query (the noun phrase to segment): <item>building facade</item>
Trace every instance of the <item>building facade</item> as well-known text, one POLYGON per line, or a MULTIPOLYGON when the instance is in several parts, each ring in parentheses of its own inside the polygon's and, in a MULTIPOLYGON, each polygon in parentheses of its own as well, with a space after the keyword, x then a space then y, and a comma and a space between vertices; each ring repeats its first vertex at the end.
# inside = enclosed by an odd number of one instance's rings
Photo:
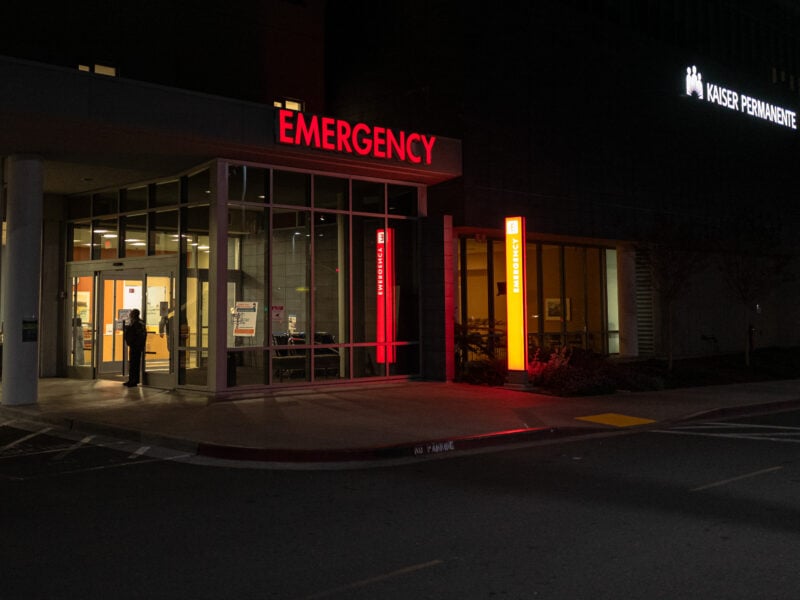
POLYGON ((37 376, 122 378, 125 368, 122 328, 128 309, 140 308, 149 329, 144 384, 225 392, 241 388, 345 382, 366 378, 455 378, 456 336, 465 331, 480 332, 492 356, 504 356, 507 332, 504 218, 526 218, 528 349, 570 346, 621 357, 690 356, 800 343, 795 232, 800 222, 792 176, 799 157, 796 118, 800 96, 800 42, 792 26, 800 12, 792 3, 770 2, 757 12, 737 2, 509 2, 490 13, 455 2, 276 2, 236 3, 184 15, 180 5, 141 9, 106 3, 80 17, 64 6, 41 14, 22 6, 2 9, 19 26, 0 43, 0 155, 3 159, 5 245, 2 253, 3 387, 5 403, 34 398, 37 376))
POLYGON ((678 1, 506 2, 491 11, 448 3, 386 3, 379 9, 355 0, 331 17, 346 39, 359 30, 358 43, 337 47, 331 61, 345 71, 329 94, 332 108, 345 116, 364 118, 380 113, 421 126, 435 120, 441 131, 463 140, 463 177, 431 191, 430 213, 452 215, 459 268, 456 318, 502 336, 505 318, 498 285, 503 286, 503 217, 524 215, 528 229, 528 325, 532 346, 566 343, 621 356, 692 356, 798 344, 797 229, 796 191, 790 175, 799 158, 796 115, 800 101, 800 43, 795 25, 800 15, 796 3, 777 1, 758 6, 725 0, 696 3, 678 1), (346 16, 354 11, 364 16, 355 27, 346 16))

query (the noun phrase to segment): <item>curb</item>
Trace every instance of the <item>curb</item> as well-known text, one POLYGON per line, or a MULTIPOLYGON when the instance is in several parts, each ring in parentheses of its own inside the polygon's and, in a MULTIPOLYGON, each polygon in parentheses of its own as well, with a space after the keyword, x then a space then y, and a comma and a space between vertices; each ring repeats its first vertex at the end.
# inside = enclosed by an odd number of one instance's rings
POLYGON ((470 436, 421 441, 372 448, 328 449, 275 449, 240 447, 201 443, 197 447, 197 455, 209 458, 239 461, 254 461, 272 463, 285 463, 300 464, 363 463, 417 460, 427 460, 446 457, 458 453, 522 443, 540 443, 567 437, 579 437, 591 435, 601 432, 608 433, 606 429, 587 427, 565 427, 561 428, 543 427, 539 428, 517 429, 470 436))
POLYGON ((714 419, 753 415, 764 413, 781 412, 796 409, 800 406, 800 398, 785 400, 756 404, 731 406, 706 410, 673 419, 662 421, 662 423, 669 424, 679 423, 701 419, 714 419))

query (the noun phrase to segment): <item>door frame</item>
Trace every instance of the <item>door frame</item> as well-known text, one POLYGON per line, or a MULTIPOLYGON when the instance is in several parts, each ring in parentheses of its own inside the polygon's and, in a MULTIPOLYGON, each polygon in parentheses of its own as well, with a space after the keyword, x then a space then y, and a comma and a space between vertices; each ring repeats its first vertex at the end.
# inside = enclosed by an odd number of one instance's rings
MULTIPOLYGON (((73 364, 72 358, 75 331, 75 327, 65 327, 64 332, 65 336, 63 364, 68 377, 80 379, 101 379, 120 380, 123 376, 122 368, 115 374, 100 370, 101 347, 100 340, 101 327, 106 328, 97 319, 102 316, 101 293, 102 281, 109 278, 116 279, 126 278, 142 280, 142 297, 140 309, 142 316, 146 317, 147 288, 147 276, 165 276, 170 278, 172 308, 177 309, 176 301, 178 296, 178 258, 171 255, 167 257, 153 257, 130 259, 122 261, 92 261, 92 263, 68 263, 65 283, 67 301, 64 306, 64 324, 71 325, 76 312, 74 291, 72 287, 75 277, 92 278, 90 305, 87 310, 91 320, 91 325, 87 332, 92 332, 85 339, 85 345, 88 356, 85 364, 79 365, 73 364)), ((144 375, 141 384, 173 390, 177 385, 177 331, 170 331, 171 351, 171 367, 168 373, 147 373, 147 353, 143 357, 143 365, 144 375)), ((150 324, 150 332, 158 333, 158 322, 150 324)), ((125 360, 125 376, 127 376, 127 347, 124 351, 125 360)))

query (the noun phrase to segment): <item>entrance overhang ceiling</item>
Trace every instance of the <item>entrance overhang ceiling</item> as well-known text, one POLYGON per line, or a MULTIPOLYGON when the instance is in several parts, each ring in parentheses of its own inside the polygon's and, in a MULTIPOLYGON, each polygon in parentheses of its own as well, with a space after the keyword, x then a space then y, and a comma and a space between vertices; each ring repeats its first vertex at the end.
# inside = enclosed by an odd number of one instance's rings
POLYGON ((461 172, 461 143, 457 140, 438 137, 439 153, 431 166, 415 167, 399 162, 350 157, 316 150, 298 150, 276 144, 274 136, 274 108, 116 78, 111 78, 36 63, 0 58, 0 155, 37 154, 43 158, 45 165, 45 193, 72 194, 170 176, 215 158, 222 158, 355 176, 389 179, 431 185, 459 176, 461 172))

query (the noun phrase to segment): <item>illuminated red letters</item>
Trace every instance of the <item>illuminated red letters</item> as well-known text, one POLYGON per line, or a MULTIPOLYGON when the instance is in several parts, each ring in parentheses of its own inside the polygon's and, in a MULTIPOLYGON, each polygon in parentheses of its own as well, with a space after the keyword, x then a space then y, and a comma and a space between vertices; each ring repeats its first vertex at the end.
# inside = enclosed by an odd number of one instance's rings
POLYGON ((277 138, 279 143, 325 150, 389 160, 394 159, 415 164, 431 165, 436 137, 417 133, 408 133, 362 123, 351 124, 343 120, 280 109, 278 113, 278 127, 277 138))

